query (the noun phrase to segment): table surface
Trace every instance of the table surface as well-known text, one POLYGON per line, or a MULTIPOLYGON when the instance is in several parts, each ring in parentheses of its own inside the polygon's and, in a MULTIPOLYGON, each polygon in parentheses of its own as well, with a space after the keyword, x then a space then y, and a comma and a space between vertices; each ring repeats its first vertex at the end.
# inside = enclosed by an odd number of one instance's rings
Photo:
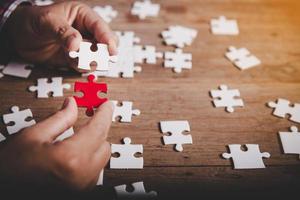
MULTIPOLYGON (((162 196, 173 194, 184 194, 188 192, 198 194, 214 192, 216 193, 253 191, 260 192, 283 190, 299 185, 300 171, 299 155, 284 155, 277 131, 288 131, 290 126, 299 124, 272 115, 272 109, 267 107, 265 103, 281 98, 286 98, 293 103, 300 102, 300 5, 298 0, 193 0, 176 0, 154 1, 162 4, 159 17, 141 21, 130 15, 130 9, 133 1, 86 1, 90 5, 112 5, 120 14, 110 25, 115 30, 134 31, 144 45, 155 45, 160 52, 169 51, 175 48, 164 45, 160 33, 170 25, 182 25, 195 28, 200 32, 191 46, 185 47, 184 51, 193 53, 193 68, 177 74, 168 69, 162 67, 162 59, 156 65, 142 64, 143 70, 132 79, 116 79, 102 78, 101 81, 107 83, 109 87, 108 98, 116 100, 129 100, 134 102, 134 107, 141 110, 141 115, 133 118, 132 123, 114 123, 109 134, 109 142, 119 144, 124 137, 131 137, 133 144, 143 144, 144 170, 117 170, 105 169, 104 182, 106 186, 112 186, 140 181, 144 181, 147 190, 155 190, 162 196), (228 151, 227 144, 259 144, 262 152, 270 152, 271 158, 264 159, 267 169, 245 170, 234 170, 231 160, 221 159, 221 154, 228 151), (160 120, 189 120, 193 144, 184 146, 184 152, 176 152, 172 145, 163 145, 159 124, 160 120), (210 89, 215 89, 221 84, 226 84, 231 88, 239 89, 245 104, 244 108, 237 108, 234 113, 226 113, 223 108, 214 108, 209 93, 210 89), (262 65, 241 72, 223 56, 230 45, 247 48, 262 61, 262 65), (216 36, 210 33, 210 20, 221 15, 238 20, 240 34, 236 36, 216 36)), ((35 68, 28 80, 5 76, 1 79, 0 92, 0 110, 2 114, 8 113, 11 106, 16 105, 31 109, 37 122, 58 110, 65 98, 36 99, 36 94, 26 91, 29 86, 35 84, 37 78, 43 77, 64 76, 64 82, 73 83, 77 80, 85 80, 76 72, 64 72, 43 68, 35 68)), ((75 130, 87 120, 84 109, 80 109, 80 117, 75 126, 75 130)), ((5 124, 1 122, 0 132, 6 134, 5 124)), ((64 93, 66 97, 74 95, 72 89, 64 93)))

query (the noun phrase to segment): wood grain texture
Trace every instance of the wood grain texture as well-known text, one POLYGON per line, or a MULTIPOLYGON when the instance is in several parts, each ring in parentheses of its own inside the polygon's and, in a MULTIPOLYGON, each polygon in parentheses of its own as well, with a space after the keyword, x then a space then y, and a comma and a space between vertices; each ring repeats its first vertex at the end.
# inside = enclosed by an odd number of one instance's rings
MULTIPOLYGON (((115 100, 130 100, 134 102, 134 107, 140 109, 143 114, 133 118, 133 122, 129 124, 114 123, 110 131, 109 142, 119 143, 122 138, 129 136, 135 144, 144 144, 145 170, 105 170, 105 183, 110 186, 143 180, 150 189, 154 189, 166 197, 170 192, 174 195, 182 191, 198 193, 205 192, 261 192, 265 191, 276 192, 299 184, 300 172, 299 156, 282 154, 282 149, 278 136, 278 131, 287 131, 291 125, 300 125, 271 115, 272 110, 266 106, 267 102, 281 98, 300 103, 300 5, 298 0, 221 0, 174 0, 154 1, 161 3, 162 7, 159 17, 140 21, 129 14, 132 1, 91 1, 85 1, 90 5, 112 5, 119 13, 118 17, 110 24, 114 30, 133 30, 141 39, 141 44, 154 45, 161 51, 173 50, 173 47, 164 46, 159 34, 170 25, 178 24, 199 29, 199 35, 192 45, 183 49, 193 54, 193 69, 183 71, 180 75, 162 67, 162 61, 155 65, 143 65, 143 73, 136 74, 134 79, 115 79, 101 78, 100 82, 106 82, 109 87, 109 98, 115 100), (268 168, 261 170, 232 170, 231 162, 220 157, 222 153, 229 150, 225 146, 232 143, 242 144, 251 143, 259 144, 262 151, 270 152, 271 158, 264 160, 268 168), (182 153, 174 152, 172 145, 163 146, 158 124, 160 120, 181 120, 190 121, 193 145, 185 145, 182 153), (237 108, 234 113, 228 114, 221 108, 213 108, 209 91, 216 88, 221 84, 226 84, 231 88, 238 88, 245 103, 245 108, 237 108), (224 58, 224 54, 230 45, 247 48, 263 62, 260 66, 244 71, 240 71, 224 58), (210 19, 221 15, 238 20, 240 31, 239 36, 215 36, 210 33, 210 19)), ((61 72, 42 68, 35 68, 29 79, 24 80, 5 76, 0 81, 0 113, 6 114, 12 105, 18 105, 22 108, 31 108, 35 119, 39 121, 59 109, 64 98, 35 99, 35 94, 27 91, 28 86, 35 84, 37 78, 44 77, 63 76, 68 83, 73 83, 77 80, 85 80, 74 72, 61 72)), ((87 119, 82 108, 80 109, 80 115, 74 129, 80 127, 87 119)), ((0 131, 5 134, 5 126, 2 122, 0 131)), ((64 96, 73 96, 73 91, 69 90, 64 96)))

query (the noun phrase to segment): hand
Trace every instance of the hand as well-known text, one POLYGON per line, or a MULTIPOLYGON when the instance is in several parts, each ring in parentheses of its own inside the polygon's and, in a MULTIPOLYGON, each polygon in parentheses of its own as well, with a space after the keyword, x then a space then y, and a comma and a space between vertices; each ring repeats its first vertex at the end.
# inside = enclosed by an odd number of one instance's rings
POLYGON ((115 55, 117 51, 117 37, 99 15, 86 5, 82 3, 74 1, 66 1, 59 3, 41 7, 37 6, 21 5, 15 10, 6 23, 5 28, 10 39, 15 52, 23 59, 31 63, 49 65, 62 67, 69 66, 75 67, 75 63, 74 59, 70 59, 68 55, 69 51, 77 51, 81 42, 83 37, 88 39, 95 40, 100 43, 104 43, 109 45, 109 51, 111 55, 115 55))
POLYGON ((110 145, 106 140, 112 119, 113 106, 110 102, 106 102, 99 107, 92 118, 71 137, 59 142, 54 142, 57 137, 75 123, 78 113, 76 103, 74 98, 67 98, 64 103, 63 108, 55 114, 45 120, 14 135, 0 146, 0 173, 1 181, 6 180, 13 183, 28 183, 25 181, 30 181, 30 183, 51 185, 60 187, 65 186, 72 189, 81 190, 92 188, 96 185, 100 172, 109 160, 111 154, 110 145))

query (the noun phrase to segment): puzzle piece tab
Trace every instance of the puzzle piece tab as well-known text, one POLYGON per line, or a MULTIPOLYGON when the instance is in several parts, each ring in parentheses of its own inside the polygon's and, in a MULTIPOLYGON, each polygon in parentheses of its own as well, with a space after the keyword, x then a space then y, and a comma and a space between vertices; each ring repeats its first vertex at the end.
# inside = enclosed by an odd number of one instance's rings
POLYGON ((137 63, 143 63, 144 59, 148 64, 156 64, 157 58, 162 58, 163 56, 164 55, 160 52, 156 52, 156 50, 155 46, 147 46, 135 45, 134 48, 134 62, 137 63))
POLYGON ((33 125, 37 123, 35 121, 34 119, 28 120, 26 119, 34 117, 30 109, 26 109, 21 111, 18 106, 13 106, 11 109, 12 113, 6 114, 3 115, 3 120, 5 124, 8 124, 12 122, 15 124, 7 126, 7 132, 11 135, 20 131, 20 130, 33 125))
POLYGON ((111 56, 109 55, 108 46, 105 44, 97 44, 97 51, 91 51, 92 43, 88 42, 81 42, 79 52, 73 51, 69 52, 69 56, 72 58, 78 58, 78 68, 80 69, 87 70, 91 70, 91 63, 95 62, 97 65, 96 71, 107 71, 110 62, 117 62, 117 56, 111 56))
POLYGON ((212 19, 211 22, 211 30, 213 34, 218 35, 238 35, 239 33, 238 25, 236 20, 227 20, 225 16, 221 16, 217 19, 212 19))
POLYGON ((30 75, 32 71, 31 68, 33 68, 33 65, 25 63, 15 62, 10 62, 4 67, 2 73, 5 75, 13 76, 23 78, 28 78, 30 75))
POLYGON ((37 91, 37 97, 40 98, 49 98, 49 94, 52 93, 52 96, 55 97, 62 97, 63 95, 63 90, 66 89, 70 89, 72 85, 68 84, 63 84, 63 78, 61 77, 55 77, 51 78, 52 82, 50 83, 49 83, 47 78, 41 78, 37 80, 37 86, 31 86, 29 87, 29 91, 33 92, 37 91))
POLYGON ((121 199, 151 199, 156 197, 157 196, 157 192, 154 191, 146 192, 143 182, 135 182, 137 183, 133 183, 132 186, 134 190, 132 192, 128 192, 126 189, 126 185, 122 185, 116 186, 114 187, 117 197, 121 199))
POLYGON ((274 108, 273 115, 277 116, 281 118, 285 118, 288 115, 291 117, 288 119, 294 122, 300 123, 300 104, 298 103, 296 103, 292 106, 288 100, 279 98, 277 101, 277 103, 273 102, 269 102, 268 105, 269 107, 274 108))
POLYGON ((112 8, 112 6, 108 5, 103 7, 99 6, 95 6, 93 9, 106 23, 110 23, 113 19, 117 17, 118 13, 117 11, 112 8))
POLYGON ((75 92, 82 92, 85 96, 81 97, 74 96, 76 102, 79 107, 86 107, 87 109, 86 114, 89 116, 93 115, 94 111, 93 109, 98 107, 102 104, 107 101, 107 98, 101 98, 98 96, 98 92, 107 93, 107 84, 103 83, 94 83, 95 77, 94 75, 89 75, 88 78, 88 82, 75 82, 74 89, 75 92))
POLYGON ((166 68, 173 68, 174 72, 179 73, 181 73, 182 69, 191 69, 192 67, 192 54, 184 53, 183 53, 182 49, 176 49, 175 52, 165 52, 164 57, 165 57, 164 66, 166 68))
POLYGON ((112 154, 117 153, 121 156, 117 157, 111 157, 110 162, 110 168, 113 169, 142 169, 144 164, 144 162, 143 157, 135 157, 136 152, 137 153, 143 153, 143 145, 132 145, 131 142, 131 138, 127 137, 123 139, 124 144, 111 144, 111 152, 112 154))
POLYGON ((256 66, 260 64, 261 64, 261 62, 258 58, 253 55, 245 48, 236 49, 235 47, 231 46, 230 48, 229 46, 229 51, 225 54, 226 58, 227 58, 232 62, 233 62, 235 66, 242 70, 248 69, 256 66))
POLYGON ((137 109, 133 109, 133 103, 129 101, 123 101, 121 106, 118 106, 118 101, 111 101, 113 104, 115 108, 113 114, 112 121, 115 122, 117 117, 121 117, 120 123, 121 122, 131 122, 132 120, 132 116, 135 115, 140 115, 141 111, 137 109))
POLYGON ((227 112, 231 112, 230 113, 234 112, 234 107, 238 107, 236 106, 243 107, 244 105, 243 100, 241 99, 237 99, 234 97, 240 97, 240 93, 239 90, 235 89, 231 90, 228 89, 227 85, 222 85, 218 88, 220 88, 220 90, 211 90, 210 93, 213 98, 214 98, 213 103, 215 107, 225 107, 227 112))
POLYGON ((232 145, 228 145, 230 150, 230 153, 224 153, 222 154, 223 158, 228 159, 232 158, 234 164, 234 168, 237 169, 252 169, 265 168, 265 166, 262 158, 269 158, 270 154, 267 152, 260 153, 259 145, 255 144, 246 144, 245 146, 247 147, 247 151, 243 151, 240 144, 230 144, 232 145))
POLYGON ((293 127, 290 127, 291 132, 279 132, 279 134, 283 148, 285 154, 298 154, 300 159, 300 132, 299 132, 297 127, 295 126, 291 126, 293 127))
POLYGON ((172 135, 168 136, 163 136, 164 144, 166 145, 171 144, 175 144, 175 149, 180 152, 183 151, 183 144, 192 144, 192 136, 189 134, 183 134, 183 132, 188 131, 189 133, 190 129, 189 122, 187 121, 161 121, 160 124, 160 126, 162 133, 168 133, 172 135))
POLYGON ((132 8, 131 13, 132 15, 136 15, 142 20, 146 18, 147 17, 154 17, 158 16, 160 8, 160 5, 158 4, 154 4, 149 0, 146 0, 142 1, 135 1, 132 8))
POLYGON ((168 31, 163 31, 161 34, 164 40, 167 45, 173 45, 179 48, 183 48, 186 45, 191 45, 193 41, 196 37, 198 33, 199 32, 195 29, 193 29, 181 26, 175 25, 177 26, 170 26, 168 31))

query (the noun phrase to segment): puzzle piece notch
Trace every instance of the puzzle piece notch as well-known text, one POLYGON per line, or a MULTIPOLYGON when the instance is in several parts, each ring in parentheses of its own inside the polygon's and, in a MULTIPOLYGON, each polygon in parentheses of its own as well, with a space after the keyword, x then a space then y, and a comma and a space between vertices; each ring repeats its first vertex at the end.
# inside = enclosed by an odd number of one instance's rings
POLYGON ((89 75, 88 78, 88 82, 75 82, 74 89, 75 92, 81 92, 85 95, 82 97, 74 96, 76 102, 79 107, 87 107, 86 114, 89 116, 93 115, 94 111, 93 109, 98 107, 108 100, 106 99, 108 98, 101 98, 98 96, 98 92, 107 93, 107 84, 103 83, 95 83, 95 76, 93 75, 89 75))
POLYGON ((108 5, 107 5, 103 7, 99 6, 95 6, 93 9, 106 23, 110 23, 113 19, 117 17, 118 13, 116 10, 114 10, 112 6, 108 5))
POLYGON ((127 101, 123 101, 121 102, 121 106, 118 106, 118 101, 110 101, 112 102, 114 106, 114 110, 113 114, 112 121, 115 122, 117 117, 121 117, 120 123, 121 122, 130 122, 132 121, 132 117, 133 115, 137 116, 140 115, 141 111, 137 109, 133 109, 133 102, 127 101))
POLYGON ((262 158, 270 158, 270 153, 266 152, 261 153, 258 144, 246 144, 245 146, 247 147, 247 151, 245 151, 241 150, 241 145, 239 144, 230 144, 232 145, 228 145, 230 150, 230 153, 224 153, 222 154, 223 158, 228 159, 232 158, 234 164, 234 168, 237 169, 254 169, 265 168, 265 166, 262 158))
POLYGON ((137 63, 143 63, 144 59, 147 64, 156 64, 157 58, 162 58, 163 56, 164 55, 160 52, 156 52, 156 50, 155 46, 146 45, 148 46, 135 45, 134 48, 134 62, 137 63))
POLYGON ((139 19, 143 20, 147 18, 145 17, 154 17, 158 16, 160 9, 160 5, 158 4, 154 4, 149 0, 146 0, 142 1, 135 1, 131 10, 131 14, 139 17, 139 19))
POLYGON ((188 121, 161 121, 160 124, 160 126, 162 133, 169 133, 172 135, 168 136, 163 136, 164 144, 166 145, 171 144, 175 144, 175 149, 180 152, 184 151, 183 150, 183 144, 192 144, 192 137, 189 133, 189 135, 183 134, 183 132, 190 132, 190 128, 189 123, 188 121))
POLYGON ((211 29, 213 34, 218 35, 238 35, 239 33, 238 25, 236 20, 227 20, 225 16, 221 16, 217 19, 212 19, 211 22, 211 29))
POLYGON ((173 45, 177 47, 178 48, 182 48, 186 45, 191 45, 193 41, 197 36, 198 32, 196 29, 193 29, 181 26, 175 25, 177 26, 170 26, 168 30, 167 31, 163 31, 161 34, 164 40, 167 45, 173 45))
POLYGON ((111 154, 118 153, 120 154, 120 156, 116 158, 115 157, 111 157, 110 162, 110 168, 113 169, 142 169, 144 164, 144 162, 143 157, 137 157, 133 156, 137 153, 139 153, 143 154, 143 145, 132 145, 131 142, 131 138, 127 137, 123 139, 123 144, 111 144, 111 154))
POLYGON ((49 98, 49 93, 52 93, 52 96, 55 97, 62 97, 63 95, 63 90, 66 89, 70 89, 71 87, 71 85, 66 83, 64 85, 63 82, 63 78, 61 77, 55 77, 51 78, 51 83, 48 82, 48 78, 41 78, 37 80, 37 85, 35 86, 30 86, 28 91, 35 92, 37 91, 37 97, 40 98, 49 98))
POLYGON ((289 128, 291 132, 279 132, 279 134, 283 148, 284 153, 287 154, 298 154, 300 160, 300 132, 299 132, 297 127, 295 126, 293 126, 289 128))
POLYGON ((30 109, 20 110, 18 106, 13 106, 11 109, 12 113, 6 114, 3 115, 3 120, 5 124, 8 124, 12 122, 15 124, 8 126, 7 127, 7 132, 11 135, 20 131, 21 129, 32 126, 32 125, 36 124, 35 119, 27 120, 29 118, 33 118, 33 115, 30 109))
POLYGON ((3 71, 1 72, 5 75, 8 75, 23 78, 28 78, 30 75, 32 71, 31 68, 35 67, 34 66, 30 64, 26 63, 16 62, 9 62, 4 68, 4 66, 2 67, 3 71))
POLYGON ((236 49, 234 46, 230 46, 229 49, 229 50, 225 55, 230 61, 234 63, 234 65, 238 67, 239 69, 243 70, 251 68, 261 64, 261 62, 258 58, 253 55, 245 48, 236 49))
POLYGON ((179 73, 183 72, 182 71, 182 69, 191 69, 192 67, 192 54, 187 53, 183 53, 182 49, 177 48, 175 51, 176 52, 165 52, 164 57, 165 58, 164 65, 165 68, 173 68, 174 72, 179 73))
POLYGON ((117 62, 117 56, 110 56, 109 54, 108 47, 106 44, 102 44, 98 43, 97 46, 97 50, 95 51, 91 51, 92 43, 88 42, 81 42, 79 51, 73 51, 69 52, 69 56, 72 58, 78 58, 78 68, 80 69, 87 70, 91 70, 91 66, 90 68, 91 63, 95 62, 97 65, 96 70, 99 71, 107 71, 109 62, 117 62))
POLYGON ((235 89, 229 90, 227 85, 220 85, 219 88, 221 89, 217 90, 212 90, 210 91, 210 95, 214 98, 213 103, 215 107, 225 107, 227 112, 231 113, 234 112, 234 107, 238 107, 236 106, 243 107, 244 105, 243 100, 241 99, 235 99, 235 97, 240 97, 240 93, 239 90, 235 89))
POLYGON ((289 121, 290 120, 294 122, 300 123, 300 105, 299 103, 295 103, 292 107, 290 104, 290 100, 289 102, 288 100, 279 98, 278 100, 277 98, 277 103, 273 102, 269 102, 268 105, 270 107, 274 109, 273 114, 274 115, 281 118, 285 118, 288 115, 290 115, 289 121))
POLYGON ((145 189, 144 184, 143 182, 135 182, 137 183, 132 183, 132 186, 134 190, 132 192, 128 192, 126 189, 127 186, 126 185, 122 185, 116 186, 114 187, 117 197, 123 199, 145 199, 154 198, 157 196, 157 192, 153 191, 151 191, 147 193, 145 189))
POLYGON ((5 141, 3 140, 7 140, 6 139, 4 135, 0 133, 0 142, 5 141))

